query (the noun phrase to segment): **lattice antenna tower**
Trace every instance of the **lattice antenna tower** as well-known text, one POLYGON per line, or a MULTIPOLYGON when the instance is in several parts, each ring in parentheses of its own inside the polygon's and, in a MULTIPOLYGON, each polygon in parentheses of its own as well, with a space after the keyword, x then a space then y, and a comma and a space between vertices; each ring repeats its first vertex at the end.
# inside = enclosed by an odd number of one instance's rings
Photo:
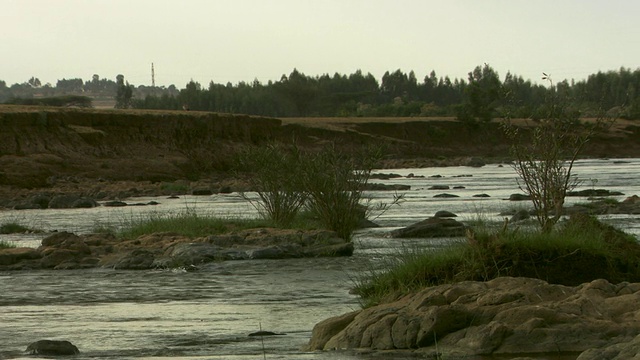
POLYGON ((152 87, 155 87, 155 78, 154 63, 152 63, 151 66, 151 71, 152 83, 152 87))

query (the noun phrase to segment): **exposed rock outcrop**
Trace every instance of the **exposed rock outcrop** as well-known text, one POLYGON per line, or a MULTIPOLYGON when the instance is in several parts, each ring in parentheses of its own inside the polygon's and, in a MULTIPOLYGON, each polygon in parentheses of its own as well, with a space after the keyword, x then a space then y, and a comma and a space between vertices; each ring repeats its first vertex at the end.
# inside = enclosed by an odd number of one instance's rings
POLYGON ((141 236, 133 240, 118 239, 110 234, 93 234, 80 236, 66 232, 56 233, 44 239, 39 249, 27 248, 16 248, 0 249, 0 270, 57 269, 73 269, 103 267, 125 270, 140 270, 158 268, 190 267, 217 260, 282 259, 290 258, 351 256, 353 252, 353 244, 338 237, 333 231, 313 230, 308 231, 261 228, 240 231, 222 235, 216 235, 193 239, 173 233, 158 233, 141 236))
POLYGON ((620 202, 613 202, 605 200, 600 200, 585 204, 578 204, 565 208, 566 214, 582 213, 594 215, 623 214, 631 214, 635 215, 640 214, 640 198, 636 195, 627 198, 620 202))
POLYGON ((625 341, 601 348, 585 350, 576 360, 623 360, 636 359, 640 358, 640 335, 639 335, 629 341, 625 341))
POLYGON ((566 196, 585 197, 593 197, 612 196, 616 196, 625 195, 622 193, 617 191, 613 191, 606 189, 584 189, 586 190, 575 191, 571 191, 567 192, 566 196))
POLYGON ((431 287, 392 303, 379 305, 326 320, 316 325, 308 346, 310 350, 322 350, 368 348, 373 350, 416 349, 425 352, 433 352, 437 343, 438 350, 449 357, 482 355, 555 354, 583 353, 580 360, 603 359, 628 359, 633 357, 620 357, 624 350, 626 355, 640 352, 638 337, 640 333, 640 283, 611 284, 605 280, 597 280, 574 287, 549 284, 541 280, 528 278, 498 278, 487 282, 467 282, 431 287))

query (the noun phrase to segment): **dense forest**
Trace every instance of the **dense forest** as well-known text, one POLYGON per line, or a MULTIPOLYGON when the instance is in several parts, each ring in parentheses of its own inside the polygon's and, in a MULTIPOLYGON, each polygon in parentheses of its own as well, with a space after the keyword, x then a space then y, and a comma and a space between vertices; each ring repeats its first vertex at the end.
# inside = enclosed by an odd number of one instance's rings
POLYGON ((60 80, 55 87, 42 87, 35 77, 27 82, 9 87, 0 80, 0 101, 11 102, 18 98, 67 94, 84 94, 90 97, 107 94, 117 100, 116 106, 149 109, 192 110, 248 114, 277 117, 338 116, 371 117, 451 116, 463 120, 485 120, 506 115, 514 117, 537 118, 551 96, 562 99, 579 116, 589 117, 611 112, 628 119, 640 119, 640 68, 635 70, 621 68, 617 71, 599 72, 581 81, 554 81, 550 76, 542 75, 539 84, 508 72, 503 78, 487 63, 470 71, 467 79, 451 79, 447 76, 439 77, 434 70, 420 82, 413 71, 406 73, 400 70, 384 73, 380 82, 370 73, 365 74, 359 70, 349 75, 340 74, 315 76, 308 76, 295 69, 288 75, 282 75, 281 79, 264 84, 258 81, 221 84, 211 81, 206 88, 197 82, 191 81, 183 89, 129 85, 120 74, 115 81, 101 79, 95 74, 92 80, 83 83, 81 79, 60 80))

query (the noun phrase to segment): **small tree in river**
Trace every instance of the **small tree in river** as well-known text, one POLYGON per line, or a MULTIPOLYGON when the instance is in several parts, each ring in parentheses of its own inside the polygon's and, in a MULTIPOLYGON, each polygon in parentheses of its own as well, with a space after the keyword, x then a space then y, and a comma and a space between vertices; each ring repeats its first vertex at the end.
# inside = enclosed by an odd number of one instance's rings
MULTIPOLYGON (((535 208, 537 220, 543 232, 550 232, 562 215, 565 198, 568 192, 574 189, 579 184, 579 180, 572 172, 573 166, 578 156, 595 132, 605 125, 604 119, 600 119, 594 124, 580 123, 579 114, 568 107, 568 103, 558 92, 553 92, 546 106, 546 115, 535 124, 527 129, 517 127, 509 120, 504 123, 505 132, 512 142, 511 150, 515 160, 513 166, 519 177, 519 187, 530 196, 535 208)), ((543 79, 550 81, 553 91, 553 84, 546 74, 543 79)))
POLYGON ((291 224, 304 205, 324 228, 334 231, 345 240, 351 240, 353 233, 360 225, 360 221, 369 216, 372 211, 384 212, 391 205, 398 204, 402 196, 396 196, 392 204, 381 204, 373 207, 363 196, 371 172, 381 155, 380 149, 364 149, 358 152, 349 152, 338 149, 335 145, 328 145, 317 151, 304 151, 294 146, 291 148, 275 145, 246 150, 238 160, 239 168, 248 171, 253 175, 250 179, 251 187, 258 193, 258 200, 245 196, 264 218, 271 220, 278 226, 285 227, 291 224))
POLYGON ((238 160, 238 164, 240 169, 254 173, 249 181, 252 189, 256 191, 259 199, 255 200, 243 193, 244 198, 250 201, 263 218, 273 221, 276 226, 286 227, 291 224, 305 203, 306 193, 300 190, 300 174, 301 152, 295 147, 289 149, 275 145, 266 146, 248 149, 241 153, 238 160))
POLYGON ((353 233, 358 227, 361 220, 366 218, 370 209, 368 204, 362 204, 363 193, 369 180, 371 172, 377 162, 381 157, 380 149, 367 148, 361 150, 358 154, 349 153, 339 149, 334 144, 326 146, 321 150, 307 157, 302 175, 302 185, 308 196, 307 207, 319 220, 322 225, 329 229, 334 231, 341 237, 347 240, 351 240, 353 233))

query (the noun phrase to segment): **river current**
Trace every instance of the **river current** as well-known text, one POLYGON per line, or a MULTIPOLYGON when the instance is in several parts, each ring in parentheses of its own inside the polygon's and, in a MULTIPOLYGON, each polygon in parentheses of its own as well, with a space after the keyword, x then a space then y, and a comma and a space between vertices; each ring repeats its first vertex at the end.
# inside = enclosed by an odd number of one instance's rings
MULTIPOLYGON (((119 271, 108 269, 51 271, 0 272, 0 359, 29 359, 24 351, 29 343, 42 339, 69 340, 81 350, 77 359, 299 359, 371 359, 370 355, 347 352, 305 352, 300 349, 309 341, 313 326, 326 318, 359 309, 358 297, 348 294, 356 279, 388 257, 408 248, 445 246, 452 239, 392 239, 386 236, 389 231, 425 219, 441 209, 457 213, 459 221, 481 220, 500 222, 504 216, 498 215, 501 211, 531 207, 530 203, 505 201, 513 193, 520 193, 514 170, 509 166, 488 165, 480 168, 458 167, 384 170, 380 173, 396 173, 404 177, 371 182, 411 185, 411 190, 404 191, 404 202, 373 219, 381 227, 362 230, 355 235, 355 255, 344 258, 232 261, 211 263, 194 272, 175 270, 119 271), (261 329, 281 334, 262 338, 248 335, 261 329), (439 193, 456 194, 456 198, 434 198, 439 193), (429 190, 434 185, 451 186, 446 190, 429 190), (473 197, 483 193, 490 197, 473 197)), ((158 201, 160 205, 116 208, 100 207, 89 209, 0 211, 0 224, 11 221, 47 231, 63 230, 87 234, 97 226, 121 226, 131 219, 151 213, 173 213, 191 210, 203 215, 234 217, 255 217, 257 212, 238 194, 219 194, 205 197, 184 196, 179 199, 153 198, 123 199, 131 203, 158 201)), ((573 171, 583 182, 576 190, 593 188, 619 191, 625 194, 612 197, 618 200, 640 193, 640 159, 578 161, 573 171)), ((607 215, 601 219, 640 238, 640 215, 607 215)), ((0 241, 8 241, 20 246, 37 247, 45 234, 0 235, 0 241)), ((368 193, 373 202, 390 202, 394 192, 377 191, 368 193)), ((567 203, 586 202, 586 198, 569 197, 567 203)))

